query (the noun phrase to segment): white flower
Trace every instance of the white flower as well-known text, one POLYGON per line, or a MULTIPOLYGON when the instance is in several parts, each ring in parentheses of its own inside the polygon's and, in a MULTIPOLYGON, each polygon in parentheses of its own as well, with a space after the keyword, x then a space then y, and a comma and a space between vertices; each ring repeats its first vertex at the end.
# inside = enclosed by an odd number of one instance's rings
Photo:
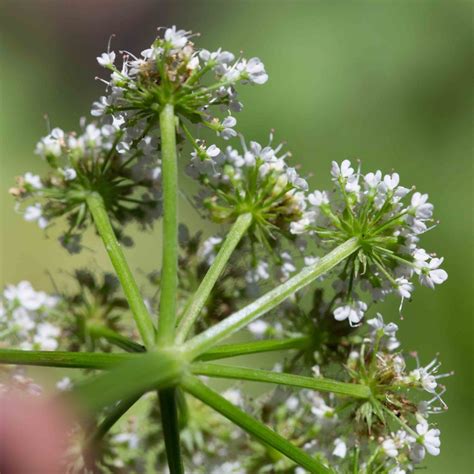
POLYGON ((40 176, 39 176, 29 172, 25 173, 24 178, 25 182, 30 185, 34 188, 37 189, 41 189, 42 185, 40 176))
POLYGON ((394 440, 391 438, 386 438, 382 443, 382 448, 387 456, 395 458, 398 454, 398 450, 394 440))
POLYGON ((428 194, 422 194, 418 192, 415 192, 412 197, 411 201, 411 205, 409 211, 414 214, 416 218, 425 220, 431 218, 433 213, 433 205, 427 202, 428 194))
POLYGON ((281 262, 278 268, 278 277, 283 280, 285 280, 289 278, 290 274, 297 270, 293 262, 291 255, 287 252, 283 252, 281 255, 281 262))
POLYGON ((411 383, 419 384, 425 390, 430 393, 436 393, 437 383, 437 379, 446 377, 452 374, 449 373, 445 374, 440 374, 436 375, 441 364, 436 357, 425 367, 419 367, 411 371, 405 379, 406 382, 411 383))
POLYGON ((396 290, 402 298, 410 298, 412 293, 414 289, 414 285, 406 278, 402 277, 395 279, 396 285, 397 283, 396 290))
POLYGON ((320 259, 319 257, 309 256, 305 256, 304 259, 304 264, 305 266, 309 266, 314 265, 320 261, 320 259))
POLYGON ((394 191, 395 189, 398 185, 400 181, 400 177, 399 177, 398 173, 393 173, 390 175, 385 175, 383 179, 383 189, 386 190, 390 191, 394 191))
POLYGON ((37 204, 30 206, 29 206, 25 209, 24 218, 27 221, 34 221, 40 218, 42 214, 42 208, 41 206, 38 202, 37 204))
POLYGON ((346 457, 347 451, 347 446, 345 442, 340 438, 334 439, 334 443, 335 447, 332 453, 333 455, 342 459, 346 457))
POLYGON ((246 474, 246 470, 243 467, 240 462, 236 461, 234 462, 226 462, 223 464, 214 468, 211 472, 211 474, 246 474))
POLYGON ((268 328, 268 323, 265 323, 267 322, 260 320, 258 320, 253 322, 248 325, 248 329, 253 335, 257 337, 261 337, 264 335, 268 328))
POLYGON ((406 471, 399 466, 395 466, 395 467, 391 469, 388 473, 389 474, 406 474, 406 471))
POLYGON ((101 96, 98 101, 93 102, 91 110, 91 115, 97 117, 99 117, 105 114, 106 110, 111 104, 108 98, 104 96, 101 96))
POLYGON ((241 391, 237 389, 231 389, 228 389, 222 393, 222 395, 226 400, 235 405, 240 407, 243 406, 244 400, 241 391))
POLYGON ((102 52, 101 56, 97 57, 97 61, 101 66, 105 67, 109 67, 113 66, 116 56, 115 52, 111 51, 113 52, 103 53, 102 52))
POLYGON ((17 301, 19 305, 27 310, 32 311, 38 310, 45 302, 45 298, 44 293, 40 292, 36 292, 33 288, 30 282, 26 281, 22 281, 16 286, 12 285, 8 285, 4 291, 4 297, 9 301, 13 302, 17 301))
POLYGON ((288 179, 289 182, 295 187, 305 191, 308 189, 308 185, 307 181, 298 174, 295 168, 287 168, 286 171, 286 175, 288 179))
POLYGON ((342 321, 348 319, 351 326, 357 326, 360 322, 364 316, 364 314, 367 309, 367 305, 362 301, 356 300, 350 304, 344 305, 339 307, 334 310, 334 316, 337 321, 342 321))
POLYGON ((216 236, 211 236, 203 242, 202 246, 199 253, 202 258, 210 265, 212 264, 215 258, 217 252, 216 249, 217 246, 222 243, 223 240, 222 237, 216 236))
POLYGON ((181 49, 187 44, 188 40, 188 35, 189 33, 184 30, 177 30, 175 24, 170 28, 166 29, 164 35, 164 39, 170 44, 173 49, 181 49))
POLYGON ((40 350, 53 350, 57 349, 58 345, 57 337, 60 335, 60 330, 58 327, 46 322, 38 324, 37 329, 37 333, 33 339, 34 343, 40 347, 40 350))
POLYGON ((331 175, 333 176, 334 180, 339 180, 340 178, 344 178, 346 179, 354 175, 354 170, 351 166, 351 162, 349 160, 345 160, 339 165, 336 161, 332 161, 331 175))
POLYGON ((128 432, 124 432, 116 435, 112 438, 114 442, 121 444, 123 444, 127 443, 130 450, 131 449, 137 449, 139 445, 139 438, 137 434, 128 432))
POLYGON ((62 151, 60 139, 54 137, 51 132, 51 134, 41 139, 37 144, 35 149, 35 153, 43 157, 50 155, 57 157, 59 157, 62 151))
POLYGON ((254 57, 248 60, 246 64, 245 70, 248 76, 248 80, 252 83, 260 85, 265 83, 268 79, 268 75, 265 71, 264 65, 259 58, 254 57))
POLYGON ((291 411, 293 411, 297 409, 300 403, 299 398, 295 396, 291 396, 286 400, 285 404, 287 408, 291 411))
POLYGON ((435 284, 441 284, 448 279, 448 275, 445 270, 438 268, 442 263, 444 259, 442 258, 433 258, 428 262, 423 262, 423 266, 418 267, 418 270, 420 283, 434 290, 435 284))
POLYGON ((246 276, 246 281, 249 283, 254 283, 262 280, 266 280, 270 278, 269 267, 268 262, 260 261, 257 266, 247 271, 246 276))
POLYGON ((334 418, 334 409, 328 406, 320 395, 314 392, 315 393, 311 393, 310 399, 312 404, 311 411, 318 419, 322 421, 332 419, 334 418))
POLYGON ((385 324, 382 315, 379 313, 377 313, 376 317, 367 321, 367 324, 373 328, 372 338, 375 339, 378 331, 382 331, 382 334, 388 338, 384 342, 385 347, 390 351, 394 350, 400 346, 400 342, 396 339, 396 333, 398 330, 398 325, 392 322, 385 324))
POLYGON ((71 379, 68 377, 64 377, 56 383, 56 386, 58 390, 63 391, 67 391, 72 389, 73 385, 71 379))
POLYGON ((13 315, 14 325, 17 329, 20 334, 25 335, 29 331, 35 328, 36 324, 32 318, 28 310, 23 307, 19 307, 14 310, 12 314, 13 315))
POLYGON ((368 189, 376 189, 379 185, 381 181, 382 177, 382 174, 380 170, 377 170, 375 173, 371 172, 367 173, 364 177, 364 180, 368 189))
POLYGON ((316 190, 308 195, 308 201, 313 205, 318 207, 329 204, 329 199, 328 194, 324 191, 320 191, 316 190))
POLYGON ((26 221, 31 222, 37 221, 39 228, 43 229, 47 226, 48 222, 42 215, 42 206, 38 203, 34 203, 36 204, 26 207, 23 217, 26 221))
POLYGON ((223 139, 227 140, 233 137, 237 136, 237 132, 232 128, 236 126, 237 120, 232 116, 227 116, 222 122, 222 128, 219 132, 218 135, 222 137, 223 139))
POLYGON ((312 223, 312 218, 311 220, 308 216, 304 216, 303 218, 297 221, 294 221, 290 223, 290 232, 295 235, 300 235, 307 232, 312 223))
POLYGON ((77 172, 76 171, 74 168, 64 168, 63 171, 64 177, 66 181, 70 181, 74 180, 77 176, 77 172))
POLYGON ((214 158, 221 154, 221 150, 217 146, 213 144, 208 147, 206 151, 207 156, 211 158, 214 158))
POLYGON ((440 437, 440 429, 429 429, 429 425, 427 421, 421 418, 420 422, 416 426, 416 430, 420 438, 421 443, 431 456, 436 456, 440 454, 440 444, 441 446, 440 437))

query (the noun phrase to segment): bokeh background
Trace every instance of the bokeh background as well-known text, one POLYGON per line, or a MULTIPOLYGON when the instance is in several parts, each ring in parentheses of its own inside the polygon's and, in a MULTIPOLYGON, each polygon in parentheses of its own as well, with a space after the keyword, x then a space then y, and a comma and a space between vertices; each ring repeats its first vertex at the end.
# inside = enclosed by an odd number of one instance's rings
MULTIPOLYGON (((271 78, 264 87, 241 89, 245 108, 238 117, 240 130, 250 137, 266 142, 270 128, 275 128, 277 139, 285 139, 312 185, 321 189, 329 184, 330 160, 362 158, 364 169, 398 170, 404 185, 416 184, 418 190, 429 193, 441 225, 424 237, 425 247, 444 256, 450 280, 435 292, 420 287, 412 303, 405 306, 401 323, 395 301, 384 308, 385 316, 400 323, 404 348, 417 351, 425 364, 439 351, 444 371, 455 370, 456 376, 446 380, 449 411, 436 419, 442 430, 442 452, 439 458, 428 461, 429 472, 444 474, 473 472, 472 440, 473 410, 473 291, 472 270, 473 206, 472 141, 473 97, 472 82, 473 64, 472 3, 467 1, 291 1, 279 0, 220 1, 200 0, 167 2, 154 0, 2 0, 0 11, 1 33, 0 64, 1 68, 0 249, 0 285, 28 279, 38 288, 52 290, 55 284, 62 289, 68 273, 75 267, 110 268, 104 252, 92 234, 87 241, 89 250, 71 258, 56 244, 57 228, 45 235, 34 225, 25 223, 15 212, 7 192, 15 177, 27 170, 41 173, 44 164, 32 154, 36 141, 47 132, 45 113, 51 125, 74 130, 80 116, 88 116, 90 103, 100 95, 104 87, 93 78, 102 72, 94 58, 106 49, 110 34, 115 33, 113 48, 139 52, 153 40, 157 25, 175 25, 203 33, 198 45, 211 49, 220 47, 262 57, 271 78)), ((136 246, 128 251, 133 266, 142 277, 160 264, 159 228, 152 234, 135 236, 136 246)), ((198 215, 183 201, 181 216, 194 230, 199 228, 198 215)))

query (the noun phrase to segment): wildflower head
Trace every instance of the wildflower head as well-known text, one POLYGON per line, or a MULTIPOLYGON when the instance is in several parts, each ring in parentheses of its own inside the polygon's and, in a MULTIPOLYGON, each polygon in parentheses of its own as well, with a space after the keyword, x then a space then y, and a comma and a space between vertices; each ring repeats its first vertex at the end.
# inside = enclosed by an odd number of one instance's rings
POLYGON ((420 236, 432 227, 433 205, 427 202, 428 196, 399 185, 399 175, 395 173, 384 175, 379 171, 364 174, 355 170, 348 159, 339 164, 333 161, 331 173, 335 188, 333 193, 316 191, 308 196, 310 206, 299 223, 294 223, 292 230, 295 234, 307 232, 314 234, 320 244, 327 247, 333 247, 351 238, 357 238, 361 249, 347 261, 340 275, 341 283, 338 288, 344 304, 338 312, 338 316, 346 318, 357 325, 366 308, 361 312, 356 309, 360 307, 356 289, 370 292, 374 300, 380 300, 389 293, 396 292, 402 299, 411 297, 414 286, 412 282, 413 277, 417 274, 421 283, 432 288, 446 280, 448 274, 439 267, 443 260, 428 254, 419 246, 420 236))
POLYGON ((188 172, 205 186, 198 197, 198 204, 207 210, 211 219, 217 222, 234 222, 240 214, 250 213, 253 218, 251 233, 252 237, 262 242, 274 240, 277 233, 291 237, 290 226, 302 218, 306 205, 307 181, 285 162, 290 153, 281 153, 282 145, 273 148, 270 143, 265 147, 254 141, 247 145, 243 140, 241 151, 228 146, 225 151, 204 159, 194 152, 188 172))
POLYGON ((30 282, 22 281, 16 285, 11 284, 6 286, 4 290, 0 295, 0 331, 2 338, 0 345, 4 343, 11 347, 15 347, 25 350, 56 350, 59 346, 61 332, 57 311, 61 306, 60 298, 34 289, 30 282))
POLYGON ((211 108, 219 107, 231 111, 238 111, 243 107, 238 100, 235 88, 239 83, 264 84, 268 78, 263 63, 257 58, 246 59, 235 57, 232 53, 219 49, 213 52, 203 49, 197 49, 191 39, 196 36, 188 31, 178 29, 174 26, 160 30, 164 33, 138 56, 123 51, 123 60, 120 69, 115 64, 116 52, 104 53, 97 58, 99 64, 111 71, 110 81, 105 81, 110 92, 93 105, 92 114, 98 116, 105 114, 122 115, 129 124, 144 119, 151 124, 156 123, 161 109, 168 103, 173 104, 177 115, 194 123, 202 124, 227 138, 236 134, 233 130, 236 121, 232 116, 222 120, 211 114, 211 108))
POLYGON ((41 177, 28 173, 17 179, 17 185, 9 191, 21 203, 28 202, 24 209, 24 220, 37 222, 41 228, 45 228, 58 217, 67 216, 68 228, 60 238, 61 243, 72 253, 79 251, 81 234, 91 220, 85 200, 91 192, 100 193, 118 234, 123 239, 122 226, 132 220, 137 221, 144 227, 151 225, 153 221, 161 215, 160 163, 156 156, 157 150, 157 140, 151 136, 145 136, 132 129, 124 130, 120 121, 108 124, 82 123, 81 133, 66 133, 56 128, 39 142, 35 152, 49 164, 50 171, 47 176, 41 177))

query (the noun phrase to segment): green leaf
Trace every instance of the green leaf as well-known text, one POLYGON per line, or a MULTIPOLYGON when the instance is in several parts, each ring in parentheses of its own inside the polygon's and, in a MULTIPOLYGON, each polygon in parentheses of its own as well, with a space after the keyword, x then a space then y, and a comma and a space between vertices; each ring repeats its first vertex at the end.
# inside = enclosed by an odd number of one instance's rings
POLYGON ((187 376, 183 380, 182 385, 185 390, 224 416, 254 437, 262 443, 273 448, 307 470, 311 473, 331 473, 332 471, 317 460, 313 458, 273 431, 265 425, 233 405, 220 395, 206 386, 195 377, 187 376))

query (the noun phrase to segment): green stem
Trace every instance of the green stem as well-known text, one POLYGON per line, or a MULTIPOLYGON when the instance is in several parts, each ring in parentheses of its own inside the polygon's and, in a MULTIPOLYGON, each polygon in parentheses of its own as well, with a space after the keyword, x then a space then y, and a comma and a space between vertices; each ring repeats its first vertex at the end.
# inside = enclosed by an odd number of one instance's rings
POLYGON ((353 474, 359 474, 359 462, 360 448, 357 446, 354 447, 353 462, 353 474))
POLYGON ((93 448, 95 444, 97 444, 122 416, 139 400, 140 396, 133 396, 129 398, 122 400, 111 408, 107 415, 87 441, 87 445, 91 446, 93 448))
POLYGON ((161 419, 162 424, 168 463, 170 474, 184 474, 184 470, 181 453, 180 442, 180 433, 178 421, 178 413, 175 387, 159 391, 159 396, 161 419))
POLYGON ((220 341, 224 339, 277 306, 290 296, 333 268, 356 251, 359 247, 359 243, 356 238, 352 238, 337 247, 314 264, 305 268, 284 283, 262 296, 252 303, 188 341, 184 346, 184 350, 189 354, 191 358, 195 358, 206 351, 220 341))
POLYGON ((128 352, 145 352, 146 350, 144 346, 133 341, 111 329, 106 327, 93 324, 88 324, 87 327, 88 332, 95 338, 104 338, 109 342, 119 347, 128 352))
POLYGON ((266 426, 232 404, 220 395, 206 386, 196 378, 191 376, 188 376, 183 379, 183 386, 185 390, 227 418, 235 424, 240 427, 265 445, 273 448, 312 473, 330 473, 331 471, 319 461, 313 458, 276 433, 266 426))
POLYGON ((134 359, 137 356, 124 353, 105 353, 83 352, 45 351, 30 351, 10 349, 0 349, 0 364, 10 364, 21 365, 42 366, 72 368, 91 369, 111 369, 116 367, 120 364, 134 359))
POLYGON ((345 383, 329 379, 304 376, 257 369, 208 363, 196 362, 191 367, 192 373, 199 375, 204 375, 212 377, 254 381, 266 383, 271 383, 315 390, 334 393, 355 398, 368 399, 371 395, 370 388, 364 385, 345 383))
POLYGON ((189 302, 186 307, 179 326, 176 341, 178 344, 183 342, 196 320, 215 284, 236 247, 249 227, 252 221, 252 215, 247 213, 239 216, 231 228, 227 236, 213 262, 197 290, 189 302))
POLYGON ((92 378, 77 386, 65 396, 69 397, 78 402, 80 407, 93 412, 97 411, 118 401, 140 396, 146 392, 151 390, 171 387, 178 383, 182 375, 183 369, 183 362, 173 354, 162 352, 150 352, 145 354, 126 355, 131 359, 114 369, 92 378))
POLYGON ((178 282, 177 275, 178 249, 177 184, 177 161, 175 121, 174 108, 172 104, 166 104, 160 113, 161 150, 162 156, 162 177, 164 209, 163 224, 161 285, 159 323, 157 338, 158 344, 169 345, 173 342, 176 320, 176 298, 178 282))
POLYGON ((146 347, 153 347, 155 336, 155 329, 150 316, 131 271, 126 260, 122 249, 116 237, 106 210, 102 197, 97 193, 91 193, 87 198, 87 203, 96 225, 98 231, 104 243, 105 247, 119 279, 133 315, 139 331, 146 347))
POLYGON ((310 338, 306 336, 300 337, 277 340, 267 340, 247 342, 243 343, 227 344, 216 347, 199 356, 197 360, 206 361, 215 360, 233 357, 253 354, 258 353, 269 352, 292 349, 305 349, 310 344, 310 338))

